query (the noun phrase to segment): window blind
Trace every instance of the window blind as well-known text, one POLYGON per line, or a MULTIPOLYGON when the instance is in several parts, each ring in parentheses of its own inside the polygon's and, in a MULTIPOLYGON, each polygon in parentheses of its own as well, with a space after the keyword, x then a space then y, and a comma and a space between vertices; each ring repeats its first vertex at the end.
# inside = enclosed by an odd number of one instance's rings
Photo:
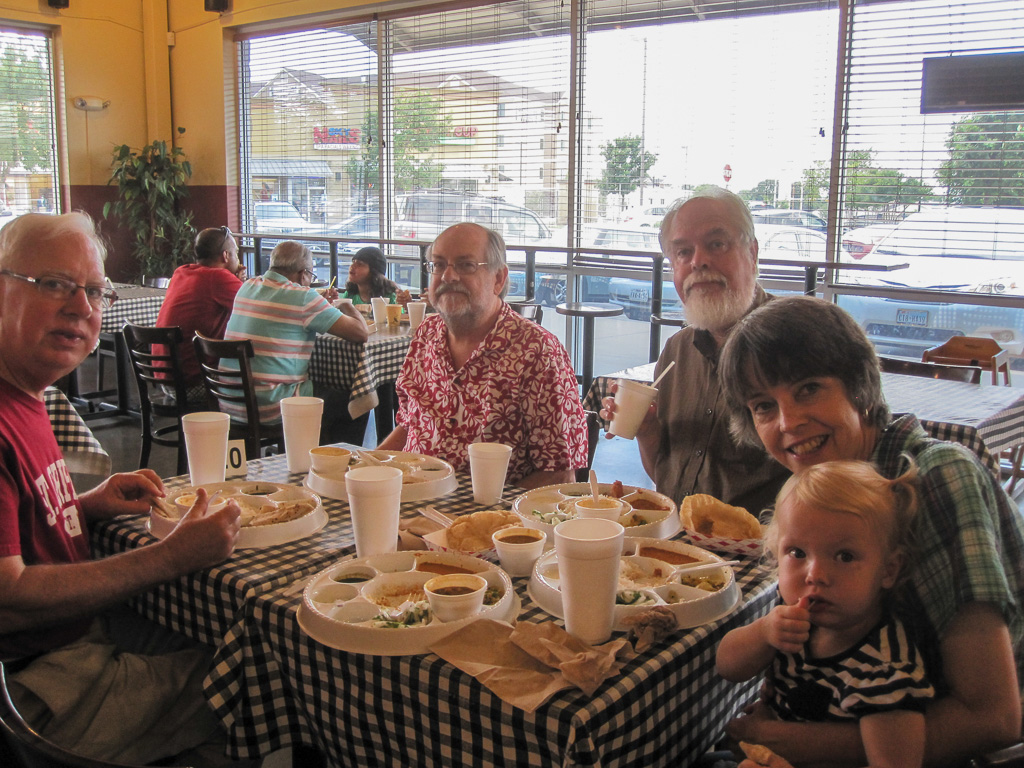
POLYGON ((17 215, 31 211, 54 212, 58 204, 58 188, 55 164, 54 99, 49 37, 40 32, 0 28, 0 225, 17 215))

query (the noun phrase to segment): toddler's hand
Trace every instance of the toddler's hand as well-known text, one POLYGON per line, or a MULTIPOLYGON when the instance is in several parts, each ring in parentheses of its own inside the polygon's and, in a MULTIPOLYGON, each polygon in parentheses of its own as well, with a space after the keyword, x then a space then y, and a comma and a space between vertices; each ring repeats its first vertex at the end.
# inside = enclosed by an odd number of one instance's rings
POLYGON ((805 596, 800 599, 796 605, 781 605, 774 608, 766 617, 767 641, 774 648, 785 653, 799 653, 809 638, 811 625, 808 598, 805 596))

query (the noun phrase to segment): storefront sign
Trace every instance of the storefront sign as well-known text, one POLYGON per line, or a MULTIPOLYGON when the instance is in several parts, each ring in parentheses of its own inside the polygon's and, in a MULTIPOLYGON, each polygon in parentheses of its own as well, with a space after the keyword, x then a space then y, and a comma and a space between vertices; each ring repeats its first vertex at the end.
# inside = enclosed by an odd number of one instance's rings
POLYGON ((357 150, 360 144, 361 130, 357 128, 340 128, 314 127, 313 132, 313 148, 320 150, 357 150))

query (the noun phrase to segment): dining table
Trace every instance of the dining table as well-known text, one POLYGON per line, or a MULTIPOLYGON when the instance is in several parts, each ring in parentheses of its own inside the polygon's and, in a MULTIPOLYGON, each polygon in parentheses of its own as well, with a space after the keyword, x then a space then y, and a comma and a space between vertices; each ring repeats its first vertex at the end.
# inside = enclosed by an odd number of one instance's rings
POLYGON ((347 391, 351 394, 348 406, 349 414, 354 420, 375 408, 376 435, 381 440, 394 429, 395 390, 394 386, 409 349, 413 334, 407 322, 395 328, 375 326, 364 344, 352 342, 329 334, 318 334, 310 362, 309 377, 315 383, 347 391))
MULTIPOLYGON (((881 380, 884 397, 894 415, 914 414, 932 437, 965 445, 999 478, 1000 474, 999 455, 1024 443, 1024 389, 936 379, 903 374, 881 372, 881 380)), ((648 363, 604 375, 596 376, 584 400, 584 408, 598 412, 602 409, 600 401, 610 393, 611 384, 622 378, 650 384, 654 379, 655 363, 648 363)), ((606 430, 610 424, 602 419, 603 426, 606 430)))
POLYGON ((109 476, 112 466, 111 458, 93 434, 77 410, 63 392, 56 387, 51 386, 44 390, 44 402, 57 443, 61 450, 68 470, 73 473, 101 476, 109 476))
MULTIPOLYGON (((330 518, 323 529, 301 540, 267 548, 238 550, 225 563, 158 586, 132 600, 132 605, 147 618, 215 648, 214 664, 203 684, 209 704, 228 732, 230 756, 251 760, 298 743, 319 750, 329 766, 628 766, 689 766, 718 742, 728 721, 756 694, 757 682, 730 683, 714 674, 715 648, 726 632, 765 614, 775 602, 776 581, 757 559, 744 559, 735 569, 742 596, 730 614, 702 626, 680 630, 634 656, 590 696, 575 688, 563 689, 531 712, 504 701, 482 682, 432 653, 392 656, 345 652, 307 636, 296 617, 304 586, 316 573, 355 554, 351 520, 346 502, 325 497, 321 500, 330 518)), ((95 557, 105 557, 151 544, 146 517, 124 516, 95 525, 90 534, 95 557)), ((285 455, 249 461, 247 479, 299 485, 304 476, 288 473, 285 455)), ((483 509, 473 501, 470 479, 459 473, 456 491, 428 503, 446 514, 457 515, 483 509)), ((527 578, 511 579, 521 605, 518 622, 560 622, 532 599, 527 578)), ((416 519, 422 502, 408 502, 401 505, 402 520, 416 519)), ((164 481, 170 489, 188 484, 187 476, 164 481)), ((514 498, 522 489, 506 484, 504 498, 514 498)))

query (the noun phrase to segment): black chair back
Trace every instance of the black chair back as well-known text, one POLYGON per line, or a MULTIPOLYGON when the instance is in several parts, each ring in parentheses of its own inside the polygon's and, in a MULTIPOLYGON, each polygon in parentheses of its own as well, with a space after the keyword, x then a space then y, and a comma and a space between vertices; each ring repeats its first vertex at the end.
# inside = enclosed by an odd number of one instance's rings
POLYGON ((147 467, 152 444, 177 448, 177 474, 183 474, 187 469, 187 460, 181 424, 181 416, 196 408, 187 403, 187 388, 181 363, 180 346, 183 341, 182 330, 177 327, 151 327, 126 323, 122 331, 138 389, 142 419, 142 445, 139 468, 147 467), (173 424, 161 427, 155 425, 155 417, 173 418, 173 424), (162 386, 173 390, 173 397, 165 395, 162 386))
POLYGON ((543 312, 542 307, 538 304, 526 302, 509 302, 509 306, 520 315, 539 324, 542 322, 543 312))
POLYGON ((232 412, 244 410, 247 422, 243 423, 232 419, 229 435, 231 439, 245 439, 247 460, 258 458, 263 445, 280 445, 283 441, 283 429, 280 423, 266 425, 260 423, 259 410, 251 367, 251 360, 255 354, 250 340, 220 340, 208 338, 197 332, 193 340, 197 357, 204 372, 204 384, 210 410, 232 412), (238 369, 222 367, 219 362, 226 359, 235 360, 238 369))

